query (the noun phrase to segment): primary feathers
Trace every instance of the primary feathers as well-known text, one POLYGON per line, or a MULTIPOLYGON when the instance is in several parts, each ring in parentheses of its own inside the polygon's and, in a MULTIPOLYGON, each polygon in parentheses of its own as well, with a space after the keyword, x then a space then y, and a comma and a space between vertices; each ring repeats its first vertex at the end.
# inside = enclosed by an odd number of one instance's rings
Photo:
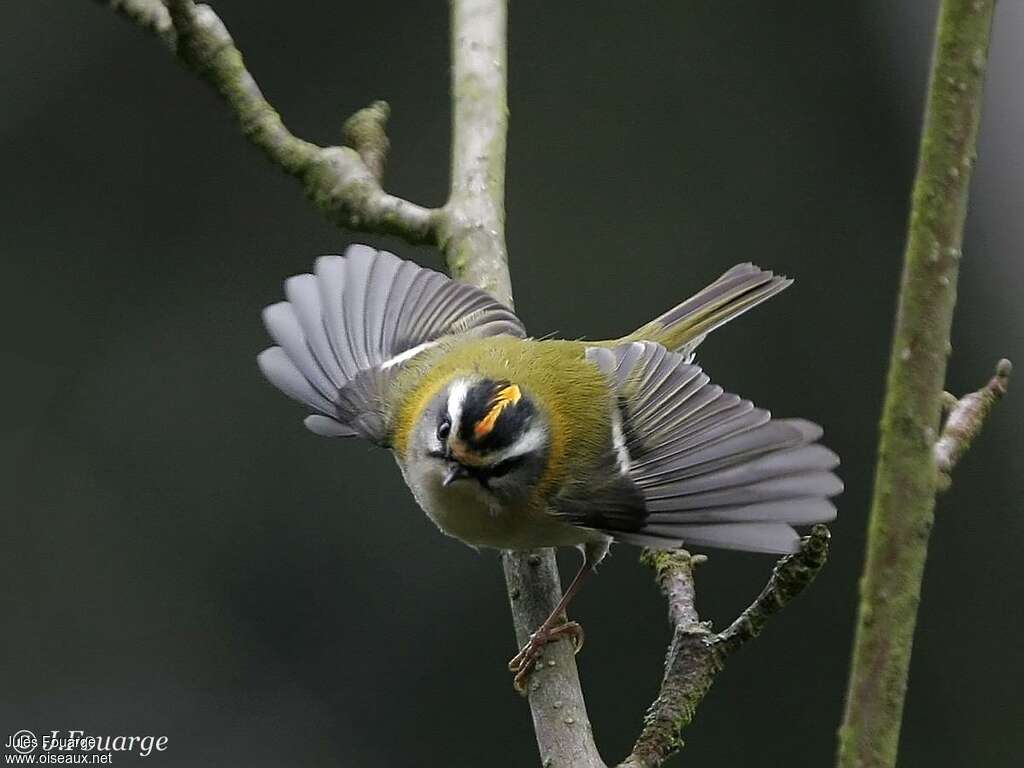
POLYGON ((314 274, 297 275, 284 282, 287 300, 265 308, 264 323, 277 346, 265 350, 257 360, 267 378, 287 395, 318 412, 304 420, 308 429, 324 436, 361 436, 379 443, 386 439, 384 414, 375 400, 404 361, 445 335, 485 336, 503 334, 524 338, 525 330, 515 315, 482 291, 367 246, 352 246, 342 256, 323 256, 316 261, 314 274))
POLYGON ((790 524, 808 524, 833 520, 836 510, 827 498, 840 492, 843 485, 831 471, 839 464, 837 455, 815 442, 823 434, 818 426, 799 419, 772 420, 769 413, 713 384, 701 369, 653 342, 634 342, 609 348, 589 348, 586 355, 608 376, 621 402, 626 473, 643 494, 645 512, 643 528, 616 534, 618 540, 663 548, 684 544, 770 552, 792 552, 799 540, 790 524))

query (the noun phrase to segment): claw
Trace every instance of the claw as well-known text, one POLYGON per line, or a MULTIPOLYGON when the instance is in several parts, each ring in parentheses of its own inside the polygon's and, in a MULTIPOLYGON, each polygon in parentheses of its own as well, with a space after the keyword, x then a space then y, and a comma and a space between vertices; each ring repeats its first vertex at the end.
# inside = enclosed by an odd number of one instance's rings
POLYGON ((545 645, 566 636, 571 640, 575 655, 582 649, 584 641, 584 634, 582 626, 574 621, 569 621, 549 629, 542 628, 532 634, 529 640, 517 654, 509 661, 508 666, 509 671, 515 673, 513 684, 514 689, 523 696, 527 693, 526 681, 545 645))
POLYGON ((528 692, 526 682, 531 668, 527 668, 520 671, 514 676, 513 683, 513 687, 516 692, 522 696, 526 696, 528 692))

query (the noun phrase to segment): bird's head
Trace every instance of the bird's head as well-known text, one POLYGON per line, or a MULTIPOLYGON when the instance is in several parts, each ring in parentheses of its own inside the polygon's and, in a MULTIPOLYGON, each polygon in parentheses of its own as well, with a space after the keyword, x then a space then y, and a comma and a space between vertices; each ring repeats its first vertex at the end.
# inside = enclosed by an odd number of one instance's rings
POLYGON ((427 436, 427 454, 443 464, 443 484, 447 486, 461 482, 477 483, 485 489, 498 494, 521 492, 532 486, 542 475, 549 440, 546 419, 527 393, 518 385, 510 381, 479 377, 461 377, 453 380, 434 401, 424 418, 431 419, 432 433, 427 436))

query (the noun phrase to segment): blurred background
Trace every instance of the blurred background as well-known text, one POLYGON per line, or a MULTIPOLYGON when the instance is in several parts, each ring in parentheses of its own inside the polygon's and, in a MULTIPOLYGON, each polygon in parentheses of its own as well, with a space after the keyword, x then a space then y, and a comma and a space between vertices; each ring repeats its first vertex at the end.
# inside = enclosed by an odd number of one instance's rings
MULTIPOLYGON (((302 411, 261 380, 253 358, 267 343, 258 312, 281 297, 283 278, 307 269, 314 257, 364 240, 438 267, 436 252, 333 229, 305 200, 299 188, 246 143, 222 103, 151 38, 94 3, 40 0, 0 8, 3 323, 6 331, 0 447, 0 724, 5 738, 19 728, 169 736, 169 751, 147 759, 159 765, 537 765, 528 708, 512 691, 505 663, 515 650, 499 562, 440 535, 412 502, 388 454, 359 442, 325 441, 301 428, 302 411)), ((517 307, 532 332, 601 338, 626 333, 689 295, 736 262, 750 260, 797 278, 793 289, 713 336, 700 358, 715 380, 782 414, 822 422, 846 479, 831 561, 815 585, 727 665, 685 736, 691 765, 829 766, 847 673, 880 408, 936 2, 839 1, 799 5, 687 0, 682 3, 515 3, 511 13, 508 232, 517 307)), ((902 766, 1012 765, 1024 750, 1019 549, 1024 530, 1021 488, 1023 385, 1004 402, 939 502, 923 597, 902 744, 902 766)), ((435 206, 446 199, 449 134, 447 8, 441 3, 242 2, 215 2, 265 92, 297 135, 335 144, 343 118, 376 98, 391 102, 389 190, 435 206)), ((1024 362, 1024 152, 1023 3, 998 6, 985 111, 966 240, 948 388, 958 394, 983 384, 1000 355, 1024 362)), ((597 741, 609 762, 625 756, 657 687, 668 633, 664 602, 633 549, 621 547, 574 606, 589 635, 579 661, 597 741)), ((761 590, 771 558, 713 552, 698 576, 701 613, 721 626, 761 590)))

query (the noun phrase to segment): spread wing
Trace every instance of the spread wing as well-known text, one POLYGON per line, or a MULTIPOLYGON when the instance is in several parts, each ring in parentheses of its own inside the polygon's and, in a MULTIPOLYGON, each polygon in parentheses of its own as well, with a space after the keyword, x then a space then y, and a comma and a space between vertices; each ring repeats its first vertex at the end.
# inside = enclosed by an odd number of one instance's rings
POLYGON ((625 526, 610 525, 605 531, 619 540, 670 549, 684 544, 753 551, 784 553, 796 550, 799 539, 792 526, 828 522, 837 514, 829 498, 841 492, 843 484, 832 471, 840 463, 836 454, 816 442, 823 435, 819 426, 800 419, 772 419, 769 413, 713 384, 697 365, 653 342, 632 342, 609 348, 588 348, 586 356, 604 372, 619 397, 618 412, 622 426, 617 445, 620 470, 642 494, 646 515, 625 526))
POLYGON ((304 420, 309 430, 324 436, 362 436, 379 443, 386 442, 386 428, 381 399, 389 382, 403 363, 433 345, 441 337, 452 334, 525 336, 523 325, 514 314, 483 291, 368 246, 355 245, 343 254, 317 258, 313 274, 300 274, 284 282, 287 300, 267 307, 262 314, 267 329, 275 344, 257 357, 262 372, 279 390, 317 412, 304 420))

